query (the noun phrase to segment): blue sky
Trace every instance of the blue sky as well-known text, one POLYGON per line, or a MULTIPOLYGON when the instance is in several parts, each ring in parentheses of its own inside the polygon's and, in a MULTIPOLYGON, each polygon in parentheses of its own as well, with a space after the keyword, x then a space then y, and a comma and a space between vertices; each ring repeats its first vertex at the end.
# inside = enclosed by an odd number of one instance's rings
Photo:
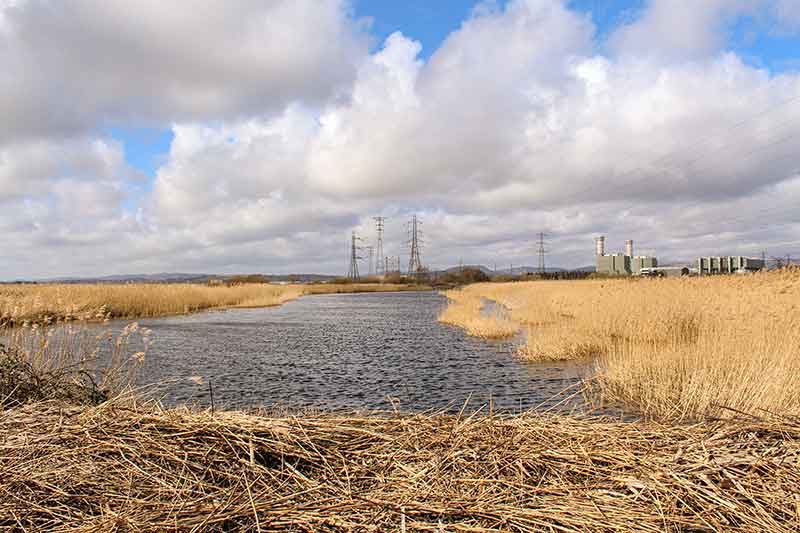
MULTIPOLYGON (((398 31, 422 44, 421 58, 428 59, 452 31, 457 30, 476 5, 476 0, 407 0, 403 2, 392 2, 381 0, 354 0, 353 7, 356 18, 367 18, 371 20, 370 32, 373 37, 373 48, 379 49, 388 36, 398 31)), ((752 17, 742 17, 733 22, 729 30, 729 49, 741 56, 746 63, 778 73, 783 71, 800 69, 800 41, 793 35, 782 35, 769 29, 769 22, 759 21, 752 17)), ((110 130, 113 137, 123 143, 127 163, 152 179, 166 156, 173 136, 169 128, 131 128, 117 127, 110 130)), ((570 0, 569 8, 583 12, 590 16, 596 28, 598 53, 602 53, 606 37, 618 26, 633 21, 646 6, 645 0, 570 0)), ((500 9, 508 0, 497 0, 494 4, 500 9)))

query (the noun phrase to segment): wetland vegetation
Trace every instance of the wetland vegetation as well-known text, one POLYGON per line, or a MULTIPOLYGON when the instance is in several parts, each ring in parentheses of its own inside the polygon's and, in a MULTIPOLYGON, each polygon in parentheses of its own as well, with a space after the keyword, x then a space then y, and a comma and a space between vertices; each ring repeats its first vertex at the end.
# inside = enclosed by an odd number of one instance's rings
POLYGON ((624 279, 478 284, 445 293, 452 302, 439 319, 463 327, 468 334, 488 338, 525 335, 518 352, 520 357, 535 360, 581 359, 594 365, 594 377, 589 383, 594 397, 626 406, 648 416, 678 420, 773 413, 796 416, 800 411, 800 268, 745 275, 663 279, 624 279), (488 300, 501 304, 503 313, 485 313, 483 308, 488 300))
POLYGON ((800 272, 788 270, 754 275, 672 280, 594 280, 475 284, 447 293, 450 301, 438 318, 490 343, 503 337, 516 339, 521 360, 582 359, 593 370, 583 392, 587 398, 627 406, 626 417, 588 412, 562 413, 549 408, 515 413, 493 411, 490 406, 452 411, 386 411, 326 410, 325 405, 303 410, 165 406, 132 389, 133 375, 148 356, 150 330, 137 324, 106 334, 86 335, 79 321, 119 316, 160 316, 188 311, 286 302, 303 294, 303 288, 288 286, 210 288, 154 286, 155 302, 125 287, 28 287, 5 293, 4 313, 29 325, 9 330, 0 357, 0 526, 13 530, 134 531, 191 530, 226 531, 503 531, 526 532, 633 531, 795 531, 800 514, 800 426, 798 422, 798 299, 800 272), (58 335, 43 317, 73 318, 58 335), (102 351, 114 356, 100 365, 97 355, 102 351))
POLYGON ((36 323, 50 323, 62 321, 100 321, 108 319, 134 319, 186 314, 211 309, 264 307, 275 306, 308 294, 348 293, 420 290, 420 285, 405 283, 331 283, 297 284, 241 283, 212 285, 206 284, 176 283, 78 284, 14 284, 0 285, 0 326, 11 326, 36 323))

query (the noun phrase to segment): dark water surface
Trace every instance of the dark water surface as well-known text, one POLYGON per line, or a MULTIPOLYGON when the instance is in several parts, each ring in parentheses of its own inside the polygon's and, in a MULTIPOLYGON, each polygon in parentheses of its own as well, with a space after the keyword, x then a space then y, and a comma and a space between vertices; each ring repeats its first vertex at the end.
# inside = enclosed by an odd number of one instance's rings
POLYGON ((393 405, 402 410, 442 409, 450 405, 458 409, 470 398, 470 410, 492 401, 494 408, 515 410, 556 403, 555 395, 579 380, 580 367, 566 363, 527 363, 514 356, 514 342, 489 342, 469 337, 459 329, 437 323, 437 316, 447 300, 434 292, 403 292, 307 296, 274 308, 231 310, 141 321, 141 325, 151 329, 154 340, 139 375, 140 383, 164 383, 159 390, 166 404, 185 402, 209 405, 209 380, 213 385, 215 405, 240 408, 284 406, 289 408, 316 407, 323 409, 391 409, 393 405), (196 384, 189 376, 202 376, 206 384, 196 384))

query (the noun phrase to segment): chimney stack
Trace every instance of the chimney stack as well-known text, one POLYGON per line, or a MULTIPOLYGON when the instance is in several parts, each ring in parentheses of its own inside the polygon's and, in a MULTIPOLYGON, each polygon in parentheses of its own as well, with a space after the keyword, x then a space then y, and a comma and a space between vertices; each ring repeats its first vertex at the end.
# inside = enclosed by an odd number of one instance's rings
POLYGON ((605 255, 605 236, 600 236, 595 238, 596 248, 596 255, 601 256, 605 255))
POLYGON ((633 240, 626 240, 625 243, 625 255, 631 257, 633 257, 633 240))

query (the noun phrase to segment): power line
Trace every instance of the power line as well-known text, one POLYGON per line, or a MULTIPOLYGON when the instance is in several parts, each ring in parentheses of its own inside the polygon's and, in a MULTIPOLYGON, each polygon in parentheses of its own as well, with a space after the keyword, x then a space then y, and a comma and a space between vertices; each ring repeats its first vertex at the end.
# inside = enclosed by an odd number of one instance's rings
MULTIPOLYGON (((800 95, 795 95, 764 108, 760 111, 753 114, 746 118, 734 123, 727 127, 728 131, 736 130, 754 120, 769 114, 789 104, 796 102, 800 100, 800 95)), ((680 153, 686 148, 693 146, 696 148, 700 145, 712 141, 720 135, 718 134, 712 134, 684 143, 678 148, 651 161, 654 164, 667 160, 680 153)), ((546 153, 551 154, 555 150, 563 150, 567 144, 576 141, 577 137, 576 133, 572 133, 571 135, 547 146, 544 146, 534 151, 529 155, 535 155, 541 153, 546 153)), ((608 88, 596 93, 600 95, 610 93, 612 88, 608 88)), ((654 134, 658 128, 651 128, 642 135, 654 134)))
MULTIPOLYGON (((695 150, 689 150, 689 154, 700 151, 698 146, 719 138, 719 133, 695 139, 692 143, 685 143, 679 148, 661 156, 647 163, 639 165, 635 168, 614 176, 618 179, 642 173, 646 174, 634 181, 610 187, 608 184, 592 183, 587 187, 578 189, 570 194, 573 197, 594 191, 600 188, 607 194, 615 188, 626 188, 654 179, 643 167, 648 166, 653 166, 685 153, 685 149, 694 146, 695 150)), ((774 111, 786 105, 800 100, 800 95, 795 95, 748 117, 728 127, 726 131, 730 132, 738 129, 750 122, 774 111)), ((750 151, 743 158, 750 157, 761 150, 786 141, 797 136, 794 134, 777 139, 773 139, 765 145, 750 151)), ((731 143, 726 143, 722 148, 730 147, 731 143)), ((781 126, 794 121, 782 122, 781 126)), ((701 159, 696 157, 691 164, 701 159)), ((674 165, 671 170, 679 170, 674 165)), ((742 160, 741 155, 737 159, 742 160)))
MULTIPOLYGON (((614 195, 627 188, 648 182, 652 182, 654 178, 641 166, 614 176, 615 179, 623 178, 641 173, 646 174, 635 180, 624 183, 612 185, 605 183, 594 182, 588 186, 572 192, 570 196, 574 197, 601 190, 608 196, 614 195)), ((800 136, 800 130, 776 139, 771 139, 766 144, 758 145, 751 149, 741 154, 737 154, 736 158, 737 162, 747 160, 762 151, 773 147, 800 136)), ((697 158, 690 165, 686 165, 681 168, 675 167, 662 169, 666 172, 670 170, 674 171, 683 170, 690 168, 702 158, 697 158)), ((796 157, 796 152, 791 152, 771 161, 772 163, 792 157, 796 157)), ((710 165, 701 166, 693 169, 693 174, 697 174, 701 170, 715 167, 715 162, 710 165)))

